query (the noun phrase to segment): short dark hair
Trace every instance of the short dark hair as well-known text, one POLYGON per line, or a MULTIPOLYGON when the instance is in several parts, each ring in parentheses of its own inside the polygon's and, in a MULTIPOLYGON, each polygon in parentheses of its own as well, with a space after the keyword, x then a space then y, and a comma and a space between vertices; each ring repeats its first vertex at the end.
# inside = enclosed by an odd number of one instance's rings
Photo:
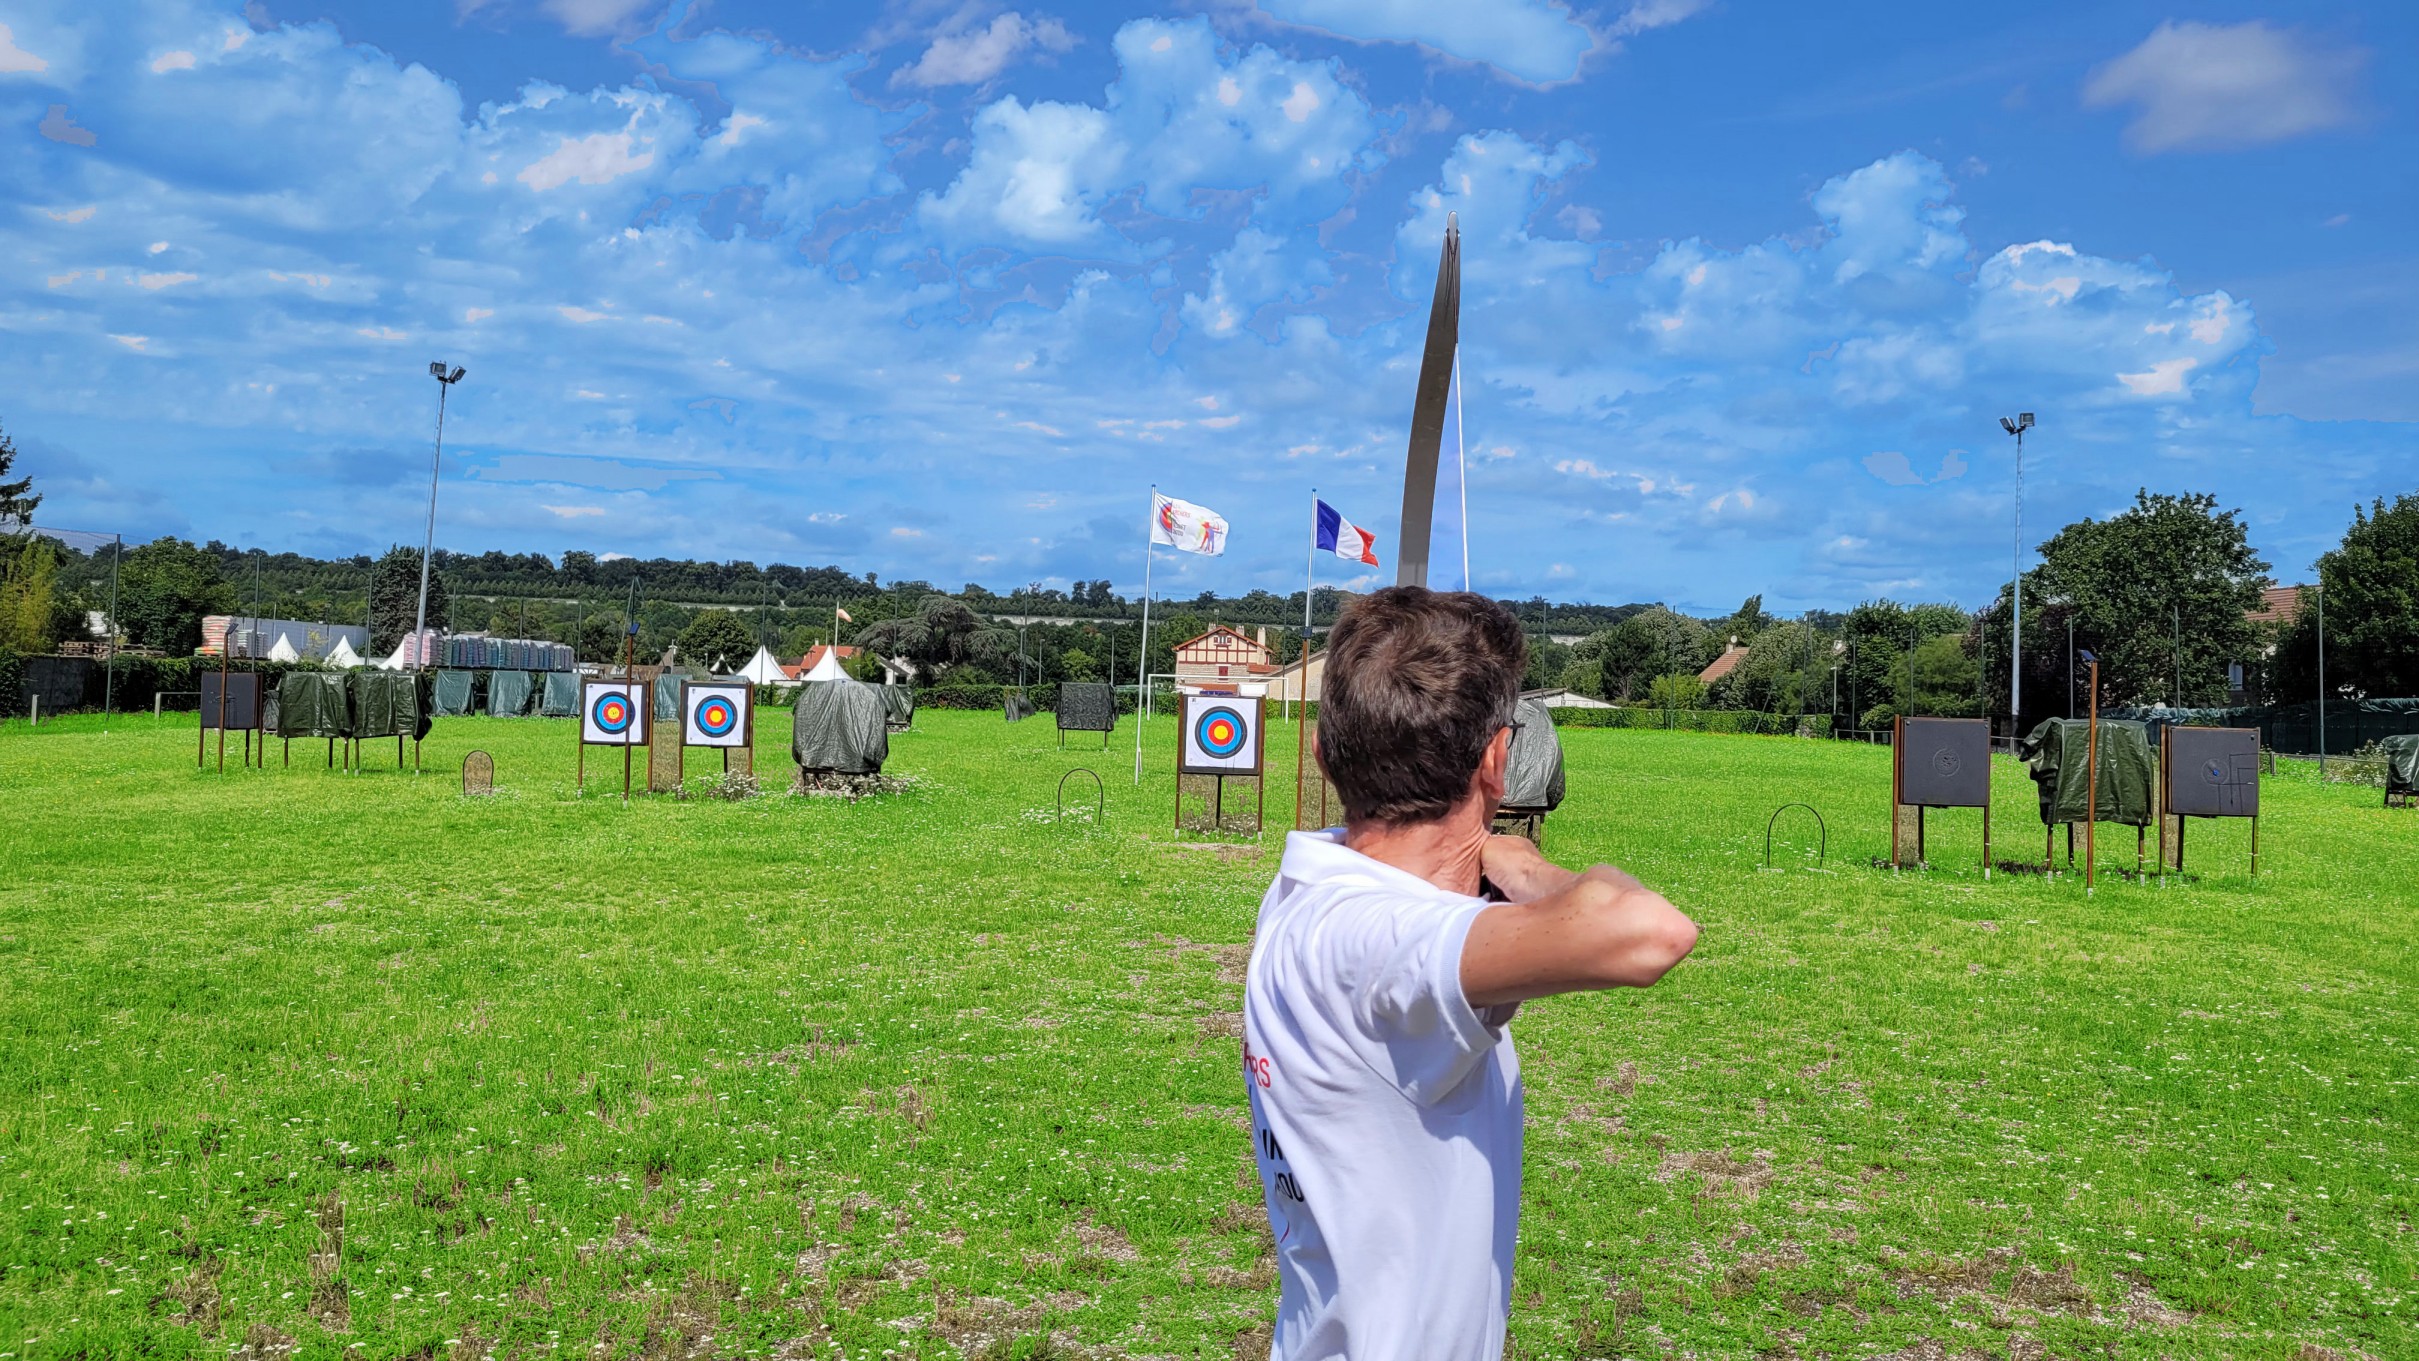
POLYGON ((1502 603, 1477 594, 1397 585, 1351 603, 1332 630, 1321 690, 1317 743, 1348 820, 1403 824, 1437 819, 1465 797, 1489 741, 1514 721, 1527 662, 1527 641, 1514 614, 1502 603))

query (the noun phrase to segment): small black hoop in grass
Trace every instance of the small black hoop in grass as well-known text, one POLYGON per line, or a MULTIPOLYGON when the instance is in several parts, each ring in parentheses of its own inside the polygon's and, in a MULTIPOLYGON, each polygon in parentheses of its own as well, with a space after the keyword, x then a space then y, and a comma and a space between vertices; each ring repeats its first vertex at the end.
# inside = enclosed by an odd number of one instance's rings
POLYGON ((1792 808, 1802 808, 1816 818, 1819 833, 1817 867, 1821 868, 1827 856, 1827 824, 1818 810, 1802 802, 1792 802, 1778 807, 1768 819, 1763 868, 1767 870, 1772 869, 1772 851, 1774 827, 1780 815, 1792 808))
POLYGON ((1057 785, 1056 820, 1064 824, 1066 808, 1064 794, 1067 781, 1078 774, 1093 778, 1096 788, 1096 806, 1094 824, 1098 825, 1105 821, 1105 786, 1096 772, 1088 768, 1076 767, 1063 773, 1057 785))

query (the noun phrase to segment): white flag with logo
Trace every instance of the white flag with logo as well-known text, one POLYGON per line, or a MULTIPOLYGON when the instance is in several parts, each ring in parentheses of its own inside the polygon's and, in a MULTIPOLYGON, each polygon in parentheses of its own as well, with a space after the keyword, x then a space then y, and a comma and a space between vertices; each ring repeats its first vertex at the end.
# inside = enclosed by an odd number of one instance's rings
POLYGON ((1223 555, 1229 526, 1223 517, 1205 507, 1179 499, 1154 494, 1154 508, 1150 531, 1150 542, 1205 555, 1223 555))

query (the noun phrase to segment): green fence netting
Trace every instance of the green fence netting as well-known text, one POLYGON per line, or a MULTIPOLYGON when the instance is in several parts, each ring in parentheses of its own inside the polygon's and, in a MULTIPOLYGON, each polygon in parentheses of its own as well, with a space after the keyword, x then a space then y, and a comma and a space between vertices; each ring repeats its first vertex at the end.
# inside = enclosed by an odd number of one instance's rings
POLYGON ((531 672, 516 670, 494 670, 489 673, 487 712, 490 717, 521 717, 530 712, 535 689, 531 672))
POLYGON ((543 672, 543 686, 538 712, 543 717, 567 717, 577 715, 580 693, 579 677, 575 672, 561 671, 543 672))
POLYGON ((468 716, 471 712, 474 673, 468 670, 443 669, 436 672, 434 692, 434 713, 438 716, 468 716))

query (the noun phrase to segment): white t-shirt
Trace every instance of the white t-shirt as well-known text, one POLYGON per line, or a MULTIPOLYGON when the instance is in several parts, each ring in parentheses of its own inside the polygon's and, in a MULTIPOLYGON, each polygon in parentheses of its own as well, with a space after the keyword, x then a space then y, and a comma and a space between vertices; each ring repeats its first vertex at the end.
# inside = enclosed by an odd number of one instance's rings
POLYGON ((1278 875, 1261 906, 1246 983, 1244 1056, 1257 1163, 1278 1255, 1281 1294, 1271 1357, 1278 1361, 1500 1358, 1511 1290, 1520 1188, 1523 1100, 1516 1055, 1505 1028, 1514 1006, 1474 1011, 1459 986, 1460 960, 1470 923, 1487 901, 1452 893, 1346 848, 1338 831, 1289 834, 1278 875))

